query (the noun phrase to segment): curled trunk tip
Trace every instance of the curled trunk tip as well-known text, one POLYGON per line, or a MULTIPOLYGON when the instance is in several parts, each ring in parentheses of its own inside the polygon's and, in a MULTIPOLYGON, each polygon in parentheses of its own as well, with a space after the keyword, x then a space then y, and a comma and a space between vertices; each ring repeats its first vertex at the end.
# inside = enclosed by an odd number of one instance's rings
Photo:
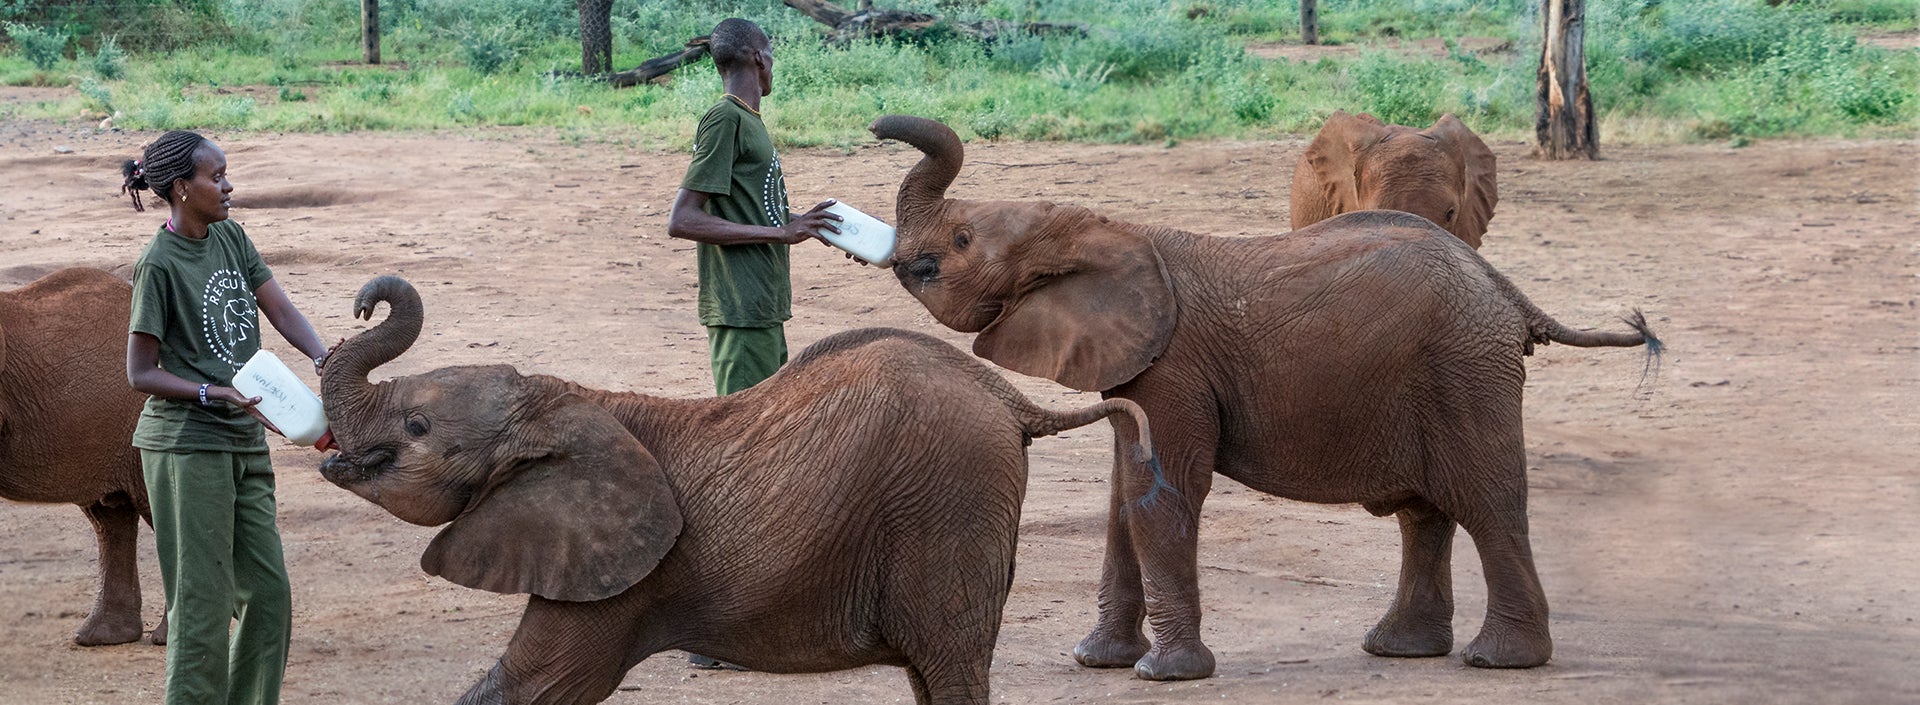
POLYGON ((934 120, 909 115, 886 115, 874 121, 868 128, 877 138, 898 140, 913 146, 925 155, 903 180, 896 205, 896 215, 900 223, 939 204, 961 168, 964 156, 962 144, 955 132, 947 126, 934 120))
POLYGON ((330 423, 337 413, 346 413, 356 400, 363 398, 369 388, 368 376, 372 369, 397 357, 416 341, 422 326, 423 306, 417 292, 406 280, 386 274, 371 280, 362 286, 355 299, 354 316, 370 321, 378 303, 385 302, 391 307, 388 317, 372 328, 344 342, 328 356, 326 373, 322 378, 322 390, 330 423))

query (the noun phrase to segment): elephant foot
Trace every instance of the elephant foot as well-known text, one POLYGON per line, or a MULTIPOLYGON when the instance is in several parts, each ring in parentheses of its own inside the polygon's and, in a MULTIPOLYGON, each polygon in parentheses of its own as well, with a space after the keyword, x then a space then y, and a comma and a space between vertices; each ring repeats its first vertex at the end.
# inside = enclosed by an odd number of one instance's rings
POLYGON ((1426 620, 1403 619, 1394 614, 1390 614, 1368 632, 1363 642, 1363 649, 1370 654, 1383 657, 1409 658, 1443 656, 1451 651, 1453 644, 1451 626, 1446 619, 1426 620))
POLYGON ((1210 649, 1196 640, 1177 646, 1156 645, 1134 665, 1136 675, 1141 679, 1156 681, 1195 680, 1210 677, 1215 671, 1215 659, 1210 649))
POLYGON ((107 612, 96 610, 77 630, 74 640, 76 644, 83 646, 97 646, 130 643, 138 640, 142 637, 143 626, 136 611, 126 612, 107 612))
POLYGON ((1552 655, 1552 641, 1544 627, 1537 629, 1518 627, 1498 627, 1489 623, 1467 647, 1463 654, 1465 662, 1471 666, 1483 668, 1529 668, 1542 665, 1549 661, 1552 655))
POLYGON ((168 638, 168 619, 163 611, 160 621, 152 631, 148 634, 148 639, 151 644, 164 646, 167 642, 168 638))
POLYGON ((1133 666, 1149 651, 1150 643, 1136 630, 1129 636, 1123 636, 1097 629, 1077 644, 1072 654, 1076 661, 1083 666, 1091 668, 1120 668, 1133 666))

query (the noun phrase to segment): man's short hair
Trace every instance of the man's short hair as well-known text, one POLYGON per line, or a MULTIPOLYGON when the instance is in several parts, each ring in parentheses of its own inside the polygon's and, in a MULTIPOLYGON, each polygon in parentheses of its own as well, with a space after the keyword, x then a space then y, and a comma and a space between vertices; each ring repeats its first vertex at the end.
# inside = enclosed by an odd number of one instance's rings
POLYGON ((716 67, 724 72, 749 65, 753 56, 770 41, 760 26, 750 21, 739 18, 729 18, 719 22, 710 35, 710 52, 716 67))

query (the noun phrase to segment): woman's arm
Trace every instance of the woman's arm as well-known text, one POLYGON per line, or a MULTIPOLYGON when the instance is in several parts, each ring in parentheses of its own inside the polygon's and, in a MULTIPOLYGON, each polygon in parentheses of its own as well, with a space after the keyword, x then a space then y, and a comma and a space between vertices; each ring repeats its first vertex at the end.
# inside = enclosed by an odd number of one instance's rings
POLYGON ((313 361, 316 373, 320 372, 328 350, 307 319, 296 307, 275 279, 270 279, 254 291, 261 313, 285 339, 313 361))
MULTIPOLYGON (((148 333, 129 333, 126 363, 128 381, 135 390, 152 396, 201 402, 201 385, 186 380, 159 367, 159 340, 148 333)), ((247 397, 231 387, 207 384, 205 402, 223 401, 238 406, 270 429, 280 433, 254 406, 262 400, 257 397, 247 397)))

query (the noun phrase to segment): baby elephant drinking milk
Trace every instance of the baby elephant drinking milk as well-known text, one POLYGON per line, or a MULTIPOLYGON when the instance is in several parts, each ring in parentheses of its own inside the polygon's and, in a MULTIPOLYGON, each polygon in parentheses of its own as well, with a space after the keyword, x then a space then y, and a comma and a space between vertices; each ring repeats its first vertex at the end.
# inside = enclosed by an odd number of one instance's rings
POLYGON ((407 350, 421 331, 420 296, 403 279, 381 276, 361 288, 355 314, 368 319, 381 301, 392 306, 388 318, 333 352, 322 384, 329 422, 341 451, 320 466, 324 477, 416 525, 446 525, 420 559, 424 570, 470 588, 531 595, 520 625, 499 663, 459 701, 463 703, 584 703, 609 697, 629 668, 663 649, 684 649, 768 672, 819 672, 883 663, 906 667, 917 703, 987 703, 989 665, 1012 575, 1018 520, 1027 481, 1027 441, 1119 414, 1132 422, 1116 424, 1140 472, 1158 475, 1145 418, 1134 403, 1116 398, 1064 414, 1039 408, 976 359, 929 335, 867 328, 838 334, 812 345, 768 381, 726 397, 681 400, 596 390, 502 365, 445 368, 370 385, 368 372, 407 350))

